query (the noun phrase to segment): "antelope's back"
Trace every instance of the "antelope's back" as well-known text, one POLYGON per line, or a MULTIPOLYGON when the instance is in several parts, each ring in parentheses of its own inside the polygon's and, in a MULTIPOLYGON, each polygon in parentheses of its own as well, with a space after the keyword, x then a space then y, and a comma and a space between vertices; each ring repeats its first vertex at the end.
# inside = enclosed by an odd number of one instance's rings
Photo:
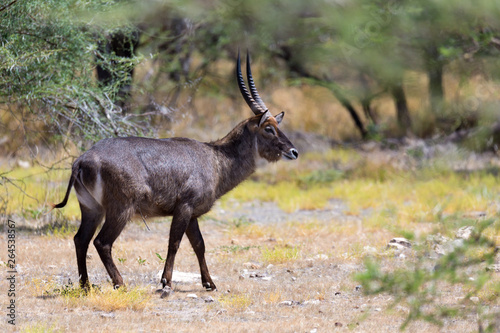
POLYGON ((92 191, 100 176, 104 187, 104 193, 101 205, 106 206, 113 203, 114 198, 121 198, 141 208, 142 213, 150 216, 155 215, 171 215, 176 205, 180 202, 186 202, 196 206, 215 196, 215 185, 217 180, 215 155, 212 148, 206 144, 194 140, 183 138, 155 139, 134 137, 104 139, 100 141, 75 161, 79 167, 84 184, 92 191))

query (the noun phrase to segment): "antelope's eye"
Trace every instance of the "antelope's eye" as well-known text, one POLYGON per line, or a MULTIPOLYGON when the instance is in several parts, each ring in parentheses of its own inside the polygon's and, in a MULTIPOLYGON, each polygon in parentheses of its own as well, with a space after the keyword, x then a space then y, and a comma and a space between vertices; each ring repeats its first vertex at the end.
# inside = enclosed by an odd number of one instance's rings
POLYGON ((265 129, 265 131, 271 134, 275 135, 275 131, 273 127, 271 126, 266 126, 265 129))

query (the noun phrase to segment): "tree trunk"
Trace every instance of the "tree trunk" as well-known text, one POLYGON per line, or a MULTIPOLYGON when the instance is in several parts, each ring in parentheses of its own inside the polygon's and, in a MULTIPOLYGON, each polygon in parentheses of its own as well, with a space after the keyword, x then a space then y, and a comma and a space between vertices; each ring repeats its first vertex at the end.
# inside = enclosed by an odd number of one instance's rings
POLYGON ((317 84, 329 88, 330 90, 340 103, 346 108, 350 115, 356 127, 360 133, 363 139, 366 139, 368 133, 363 124, 358 114, 353 106, 340 90, 336 88, 331 79, 325 78, 321 78, 311 73, 303 67, 301 63, 294 61, 292 57, 292 51, 289 47, 285 46, 281 46, 281 52, 277 53, 278 56, 285 61, 288 67, 290 72, 295 74, 301 77, 306 78, 313 80, 317 84))
POLYGON ((140 33, 136 30, 133 31, 129 33, 119 31, 108 35, 105 43, 102 42, 98 43, 98 50, 101 55, 99 60, 96 67, 97 73, 97 77, 99 84, 103 87, 113 87, 118 81, 118 88, 116 94, 112 96, 114 104, 122 108, 122 112, 127 112, 129 107, 129 101, 131 93, 131 87, 134 69, 131 67, 125 72, 126 80, 121 79, 119 74, 115 68, 116 64, 113 60, 106 62, 108 56, 111 57, 116 56, 126 58, 132 58, 139 43, 140 33))
POLYGON ((440 54, 438 49, 434 44, 427 49, 427 58, 426 65, 427 73, 429 81, 429 90, 430 108, 434 113, 438 113, 442 110, 444 98, 443 78, 444 64, 439 58, 440 54))
POLYGON ((399 126, 404 135, 408 135, 412 133, 411 128, 411 120, 408 107, 405 93, 401 82, 398 84, 392 85, 390 90, 395 102, 396 109, 397 113, 397 118, 399 126))
POLYGON ((368 133, 356 111, 352 105, 349 101, 341 92, 336 89, 331 89, 331 90, 334 95, 339 101, 348 111, 356 127, 359 131, 363 139, 366 139, 368 133))

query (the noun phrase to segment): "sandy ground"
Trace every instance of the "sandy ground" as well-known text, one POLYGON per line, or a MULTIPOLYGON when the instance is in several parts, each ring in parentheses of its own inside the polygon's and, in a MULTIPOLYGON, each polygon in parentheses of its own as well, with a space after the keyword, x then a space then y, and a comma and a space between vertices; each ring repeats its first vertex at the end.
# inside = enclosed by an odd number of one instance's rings
MULTIPOLYGON (((384 332, 397 331, 410 310, 404 303, 387 310, 393 299, 390 295, 364 296, 352 275, 363 270, 362 252, 358 247, 367 244, 382 252, 391 235, 383 231, 379 233, 364 233, 362 227, 362 217, 346 216, 343 202, 334 200, 323 210, 286 213, 270 203, 231 203, 223 208, 218 203, 209 215, 200 222, 207 249, 207 263, 219 291, 213 292, 204 291, 198 278, 198 265, 193 252, 185 237, 176 259, 173 294, 163 299, 155 292, 159 287, 159 273, 164 267, 157 255, 166 256, 170 220, 148 221, 150 232, 141 221, 130 222, 113 247, 114 258, 128 288, 140 288, 145 296, 145 301, 136 309, 127 303, 114 311, 105 304, 61 296, 53 290, 78 280, 72 235, 61 236, 43 235, 18 230, 16 237, 16 259, 17 269, 15 285, 16 326, 9 325, 6 320, 9 282, 3 278, 0 283, 2 309, 5 313, 0 325, 2 330, 96 332, 174 331, 179 332, 329 332, 333 331, 384 332), (298 249, 290 259, 278 253, 276 258, 265 257, 262 253, 276 249, 298 249)), ((472 316, 445 321, 442 328, 423 322, 411 323, 406 330, 410 332, 471 332, 477 330, 477 324, 472 316)), ((92 244, 89 250, 88 268, 91 282, 106 290, 110 288, 108 276, 92 244)), ((389 254, 383 258, 383 264, 388 267, 404 266, 404 259, 389 254)), ((443 290, 443 296, 453 300, 452 290, 443 290)), ((6 234, 2 233, 2 244, 6 244, 6 234)), ((5 249, 0 258, 6 262, 5 249)))

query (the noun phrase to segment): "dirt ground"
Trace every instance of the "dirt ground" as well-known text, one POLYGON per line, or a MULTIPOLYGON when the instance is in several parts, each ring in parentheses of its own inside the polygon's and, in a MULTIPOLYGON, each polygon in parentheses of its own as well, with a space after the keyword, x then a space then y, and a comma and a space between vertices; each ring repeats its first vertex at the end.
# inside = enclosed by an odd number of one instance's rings
MULTIPOLYGON (((159 275, 163 268, 160 257, 166 257, 169 227, 169 219, 148 221, 149 232, 142 221, 130 222, 113 247, 113 256, 127 286, 127 292, 112 291, 107 274, 94 247, 90 246, 88 258, 89 274, 92 283, 100 286, 102 294, 78 297, 61 295, 58 291, 78 281, 76 260, 72 238, 74 232, 58 235, 41 235, 23 230, 30 226, 19 220, 16 236, 16 266, 15 297, 16 307, 15 326, 8 324, 4 315, 1 324, 1 331, 50 332, 140 332, 144 331, 205 332, 322 332, 343 331, 366 332, 391 332, 399 330, 409 311, 408 305, 400 304, 388 309, 393 300, 390 295, 365 296, 352 275, 363 270, 364 244, 384 255, 381 260, 385 267, 398 267, 408 260, 386 252, 385 247, 391 236, 387 231, 367 232, 363 227, 363 217, 347 215, 342 201, 332 200, 325 209, 285 213, 272 204, 259 202, 218 204, 200 223, 206 245, 208 266, 218 288, 215 292, 204 291, 198 276, 198 266, 195 255, 185 238, 176 258, 174 278, 174 293, 162 299, 156 291, 160 288, 159 275)), ((473 316, 446 321, 442 328, 423 322, 413 322, 407 328, 407 332, 471 332, 479 329, 473 316)), ((2 310, 6 312, 8 281, 3 278, 0 283, 2 310)), ((458 302, 452 295, 453 290, 443 290, 443 294, 450 302, 458 302)), ((2 244, 6 244, 6 233, 1 233, 2 244)))

